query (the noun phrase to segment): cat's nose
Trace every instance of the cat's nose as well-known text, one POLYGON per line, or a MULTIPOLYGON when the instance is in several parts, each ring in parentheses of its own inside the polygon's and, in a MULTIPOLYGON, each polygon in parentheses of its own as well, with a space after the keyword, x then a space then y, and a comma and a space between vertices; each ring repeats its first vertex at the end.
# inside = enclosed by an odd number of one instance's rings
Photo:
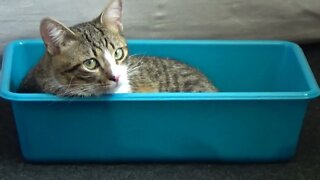
POLYGON ((118 82, 119 80, 119 76, 111 75, 113 76, 110 76, 109 80, 111 81, 118 82))

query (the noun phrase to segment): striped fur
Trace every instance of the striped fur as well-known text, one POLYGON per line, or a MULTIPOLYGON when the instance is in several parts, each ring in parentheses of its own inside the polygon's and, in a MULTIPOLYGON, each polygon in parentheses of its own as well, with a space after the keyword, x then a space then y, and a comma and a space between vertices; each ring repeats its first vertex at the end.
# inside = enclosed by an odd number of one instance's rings
POLYGON ((156 57, 136 57, 132 57, 127 59, 125 63, 127 63, 129 72, 129 77, 130 83, 134 92, 213 92, 217 90, 203 74, 195 69, 185 64, 175 60, 164 59, 156 57))
POLYGON ((113 0, 101 14, 100 16, 92 21, 79 24, 68 28, 58 21, 48 18, 43 19, 40 26, 40 32, 46 46, 46 52, 44 56, 36 66, 30 71, 21 84, 19 90, 21 92, 42 92, 54 94, 61 96, 95 96, 107 93, 151 92, 213 92, 218 91, 203 74, 197 70, 183 63, 173 60, 163 59, 155 57, 146 57, 128 56, 128 51, 126 41, 122 31, 121 16, 122 5, 121 0, 113 0))

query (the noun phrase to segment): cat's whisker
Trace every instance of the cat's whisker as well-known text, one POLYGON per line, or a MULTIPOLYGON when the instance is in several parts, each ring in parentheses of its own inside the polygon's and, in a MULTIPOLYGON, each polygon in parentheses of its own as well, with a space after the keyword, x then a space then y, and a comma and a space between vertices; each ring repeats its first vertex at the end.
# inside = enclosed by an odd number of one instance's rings
POLYGON ((70 81, 67 88, 66 87, 66 91, 70 88, 72 81, 75 76, 73 76, 70 80, 70 81))
POLYGON ((128 78, 131 78, 131 76, 137 75, 141 73, 138 71, 131 71, 133 72, 128 72, 128 78))
POLYGON ((132 66, 129 66, 128 70, 127 71, 128 75, 129 74, 132 72, 137 70, 141 67, 143 63, 142 59, 139 60, 139 61, 132 66))
POLYGON ((139 69, 141 67, 137 67, 129 69, 128 69, 127 73, 130 74, 130 73, 135 71, 139 69))
POLYGON ((138 56, 139 57, 143 56, 139 54, 131 54, 133 55, 129 55, 128 58, 137 57, 138 56))

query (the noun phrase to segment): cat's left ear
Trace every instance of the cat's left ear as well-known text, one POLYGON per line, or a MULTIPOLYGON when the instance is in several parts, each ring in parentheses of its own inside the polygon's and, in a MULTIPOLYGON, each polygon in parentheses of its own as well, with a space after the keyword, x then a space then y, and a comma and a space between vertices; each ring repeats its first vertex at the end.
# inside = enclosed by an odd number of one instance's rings
POLYGON ((99 18, 101 24, 110 29, 120 32, 123 30, 123 26, 121 21, 122 15, 122 0, 112 0, 109 4, 100 15, 99 18))

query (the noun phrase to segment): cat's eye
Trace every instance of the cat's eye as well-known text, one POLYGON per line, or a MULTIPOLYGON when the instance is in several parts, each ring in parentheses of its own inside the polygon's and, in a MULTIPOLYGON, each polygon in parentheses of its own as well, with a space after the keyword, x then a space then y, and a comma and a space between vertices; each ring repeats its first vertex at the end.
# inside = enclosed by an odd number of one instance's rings
POLYGON ((99 68, 99 64, 97 60, 93 58, 86 60, 83 62, 83 65, 89 70, 93 70, 97 68, 98 66, 99 68))
POLYGON ((116 49, 115 53, 114 51, 114 56, 115 60, 121 60, 123 58, 124 54, 124 52, 122 48, 117 48, 119 49, 116 49))

